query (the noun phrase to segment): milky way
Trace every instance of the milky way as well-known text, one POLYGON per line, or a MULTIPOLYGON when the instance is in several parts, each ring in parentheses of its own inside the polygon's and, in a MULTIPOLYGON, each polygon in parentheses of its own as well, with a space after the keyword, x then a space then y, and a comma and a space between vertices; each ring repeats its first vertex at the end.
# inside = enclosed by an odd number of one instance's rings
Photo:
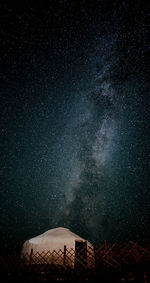
POLYGON ((85 4, 83 0, 78 6, 76 1, 54 1, 53 5, 45 6, 41 3, 36 6, 23 4, 19 9, 3 0, 3 13, 1 29, 2 38, 1 61, 2 88, 0 109, 1 117, 0 123, 1 137, 1 186, 0 190, 1 202, 1 246, 6 249, 13 246, 19 248, 26 239, 37 235, 49 229, 60 226, 65 227, 97 244, 105 239, 109 241, 126 241, 130 239, 143 239, 149 236, 150 223, 149 160, 149 78, 148 55, 149 48, 148 41, 148 7, 140 1, 112 1, 94 1, 85 4))
POLYGON ((141 143, 141 132, 140 125, 144 122, 140 110, 140 104, 142 100, 141 93, 142 84, 134 78, 129 77, 125 80, 115 81, 113 77, 116 75, 117 69, 122 69, 121 63, 115 63, 121 58, 117 57, 116 44, 115 35, 113 39, 106 37, 99 40, 99 50, 103 50, 103 58, 94 55, 89 61, 100 62, 101 68, 98 65, 96 73, 94 67, 92 71, 93 79, 91 76, 92 86, 89 91, 81 92, 73 103, 73 107, 71 110, 71 121, 69 120, 62 136, 60 150, 61 151, 59 163, 64 173, 63 178, 63 183, 59 183, 60 191, 64 197, 63 202, 58 202, 59 208, 54 221, 54 225, 64 225, 87 235, 97 242, 101 239, 118 240, 124 238, 128 239, 137 233, 137 225, 141 226, 141 231, 143 228, 143 219, 148 219, 149 217, 145 209, 146 216, 138 216, 139 204, 138 204, 141 193, 141 188, 139 188, 138 169, 138 161, 141 160, 140 154, 137 149, 141 143), (107 54, 112 54, 109 59, 107 54))

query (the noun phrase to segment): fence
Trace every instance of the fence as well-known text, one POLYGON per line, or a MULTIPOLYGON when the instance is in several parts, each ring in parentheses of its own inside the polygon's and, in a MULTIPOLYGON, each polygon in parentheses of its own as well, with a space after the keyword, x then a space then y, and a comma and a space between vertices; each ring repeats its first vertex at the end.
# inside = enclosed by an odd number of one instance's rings
POLYGON ((101 278, 102 282, 128 282, 132 280, 132 282, 142 282, 146 283, 150 282, 150 244, 146 243, 142 245, 137 242, 135 243, 131 241, 127 244, 118 244, 116 243, 112 244, 105 242, 98 248, 88 248, 86 252, 81 250, 67 249, 66 245, 63 250, 57 250, 39 253, 39 252, 34 253, 32 249, 30 254, 26 254, 21 257, 18 255, 13 256, 11 255, 6 255, 0 256, 0 273, 4 280, 0 282, 5 282, 6 277, 11 282, 14 276, 22 278, 19 282, 26 282, 28 277, 32 278, 31 282, 46 282, 50 279, 54 281, 77 280, 73 282, 77 282, 79 278, 83 277, 82 282, 84 280, 93 282, 93 278, 97 279, 101 278))

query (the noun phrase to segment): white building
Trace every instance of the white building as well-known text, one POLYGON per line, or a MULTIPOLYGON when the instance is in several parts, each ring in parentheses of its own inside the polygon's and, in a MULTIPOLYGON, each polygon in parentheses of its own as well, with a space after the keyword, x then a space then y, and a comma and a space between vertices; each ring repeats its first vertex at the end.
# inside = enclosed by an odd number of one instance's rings
POLYGON ((51 229, 44 233, 38 236, 26 241, 23 245, 21 253, 21 257, 32 264, 41 264, 45 263, 49 264, 53 263, 56 264, 65 265, 73 267, 78 264, 82 261, 86 263, 87 262, 88 267, 92 267, 94 263, 94 251, 93 247, 90 242, 86 240, 75 234, 68 229, 60 227, 60 228, 51 229))

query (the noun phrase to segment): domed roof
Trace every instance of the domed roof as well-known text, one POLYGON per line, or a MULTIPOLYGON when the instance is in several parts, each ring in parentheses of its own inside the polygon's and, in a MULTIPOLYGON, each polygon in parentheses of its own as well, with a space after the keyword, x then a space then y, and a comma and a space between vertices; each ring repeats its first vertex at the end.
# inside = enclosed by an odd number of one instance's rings
POLYGON ((84 241, 86 240, 82 238, 69 230, 69 229, 61 227, 57 227, 59 228, 55 228, 47 231, 40 235, 33 238, 28 241, 31 243, 36 243, 36 244, 40 243, 43 238, 44 238, 50 241, 51 240, 56 241, 56 242, 63 239, 66 240, 80 240, 84 241))
MULTIPOLYGON (((23 245, 22 249, 22 253, 30 253, 33 248, 34 253, 35 252, 50 251, 55 250, 59 250, 59 249, 63 250, 65 245, 68 249, 72 248, 75 249, 75 242, 78 241, 86 241, 85 239, 77 235, 68 229, 67 228, 59 227, 60 228, 55 228, 47 231, 40 235, 30 239, 26 241, 23 245)), ((92 246, 91 245, 88 241, 88 245, 92 246)))

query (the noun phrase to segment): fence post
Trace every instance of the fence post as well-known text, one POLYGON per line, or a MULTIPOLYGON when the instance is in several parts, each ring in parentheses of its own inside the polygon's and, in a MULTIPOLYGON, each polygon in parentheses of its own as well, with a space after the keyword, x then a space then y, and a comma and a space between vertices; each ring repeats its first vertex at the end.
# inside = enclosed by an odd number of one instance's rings
POLYGON ((31 249, 29 260, 29 265, 31 265, 33 252, 33 249, 31 249))
POLYGON ((106 259, 107 261, 109 259, 109 255, 108 250, 109 252, 109 245, 108 247, 107 242, 108 241, 104 240, 104 256, 106 259))
POLYGON ((147 278, 147 272, 144 272, 144 283, 148 283, 147 278))
POLYGON ((65 267, 66 265, 66 245, 64 245, 64 262, 63 263, 65 267))
POLYGON ((97 247, 95 245, 93 249, 94 254, 94 258, 95 268, 97 268, 97 261, 98 263, 97 254, 97 247))

